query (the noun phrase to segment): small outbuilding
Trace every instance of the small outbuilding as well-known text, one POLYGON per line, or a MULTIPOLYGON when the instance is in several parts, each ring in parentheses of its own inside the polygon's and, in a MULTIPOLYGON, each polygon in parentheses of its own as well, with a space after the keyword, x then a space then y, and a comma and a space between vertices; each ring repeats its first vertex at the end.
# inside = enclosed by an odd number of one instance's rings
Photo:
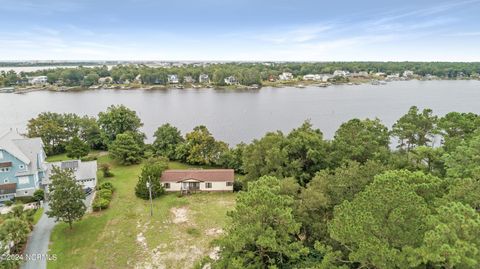
POLYGON ((215 191, 225 191, 229 192, 233 191, 234 175, 234 169, 192 169, 190 170, 167 170, 163 172, 160 181, 165 190, 171 192, 180 191, 178 192, 215 191))

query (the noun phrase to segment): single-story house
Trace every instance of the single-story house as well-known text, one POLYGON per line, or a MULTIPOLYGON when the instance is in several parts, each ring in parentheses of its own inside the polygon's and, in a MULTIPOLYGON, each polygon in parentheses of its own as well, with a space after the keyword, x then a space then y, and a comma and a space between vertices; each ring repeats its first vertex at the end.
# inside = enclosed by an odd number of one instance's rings
POLYGON ((165 190, 170 192, 179 191, 183 192, 196 191, 233 191, 234 175, 234 169, 193 169, 191 170, 167 170, 163 172, 160 181, 165 190))
POLYGON ((97 161, 92 161, 84 162, 80 160, 70 160, 72 161, 67 161, 47 163, 48 168, 47 169, 47 176, 42 183, 48 192, 48 186, 51 182, 49 178, 52 172, 53 166, 59 167, 62 169, 72 169, 76 180, 78 184, 82 185, 82 188, 86 189, 87 188, 95 189, 97 182, 97 161))

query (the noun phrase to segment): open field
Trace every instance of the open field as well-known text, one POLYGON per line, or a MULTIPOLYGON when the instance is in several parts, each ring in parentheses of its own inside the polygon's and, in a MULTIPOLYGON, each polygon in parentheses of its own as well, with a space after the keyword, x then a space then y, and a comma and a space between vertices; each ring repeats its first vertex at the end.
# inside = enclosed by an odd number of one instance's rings
MULTIPOLYGON (((231 193, 207 193, 181 197, 174 194, 165 195, 158 199, 154 200, 154 216, 150 218, 150 206, 149 202, 137 198, 134 193, 135 185, 142 165, 124 166, 115 165, 107 156, 100 156, 99 163, 111 163, 114 177, 107 180, 112 182, 116 189, 110 208, 102 212, 88 215, 81 221, 75 224, 72 231, 68 230, 68 225, 61 223, 56 226, 52 234, 49 254, 57 254, 57 261, 49 261, 48 268, 190 268, 203 257, 212 253, 213 249, 210 242, 222 233, 227 220, 226 212, 233 208, 235 195, 231 193)), ((170 168, 187 168, 188 166, 180 163, 172 162, 170 168)), ((99 182, 106 181, 102 177, 99 172, 99 182)), ((52 159, 61 160, 61 156, 52 159)))

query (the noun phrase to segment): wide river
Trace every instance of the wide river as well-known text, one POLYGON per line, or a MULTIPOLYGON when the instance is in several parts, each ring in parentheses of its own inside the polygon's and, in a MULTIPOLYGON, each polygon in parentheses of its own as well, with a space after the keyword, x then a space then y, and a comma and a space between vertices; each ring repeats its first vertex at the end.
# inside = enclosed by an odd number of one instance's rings
POLYGON ((427 107, 433 109, 435 114, 440 115, 453 111, 480 113, 480 81, 416 81, 392 82, 382 86, 364 85, 353 86, 343 85, 324 88, 315 87, 299 88, 263 88, 258 90, 175 89, 165 90, 95 90, 67 93, 42 91, 23 94, 0 94, 0 132, 13 127, 25 132, 27 121, 43 111, 76 113, 80 115, 96 115, 112 104, 123 104, 136 111, 144 123, 144 129, 150 141, 155 130, 160 125, 168 122, 176 126, 184 133, 201 124, 206 125, 216 138, 223 140, 233 145, 242 141, 247 142, 262 136, 267 132, 277 130, 287 131, 298 126, 305 120, 310 119, 316 128, 320 128, 327 138, 331 138, 341 123, 353 118, 378 118, 389 127, 413 105, 423 108, 427 107))

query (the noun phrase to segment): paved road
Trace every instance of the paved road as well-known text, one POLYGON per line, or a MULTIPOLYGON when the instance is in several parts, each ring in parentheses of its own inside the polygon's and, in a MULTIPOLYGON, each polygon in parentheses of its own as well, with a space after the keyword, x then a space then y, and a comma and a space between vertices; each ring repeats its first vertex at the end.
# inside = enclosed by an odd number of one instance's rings
POLYGON ((44 254, 43 258, 28 260, 20 266, 23 269, 46 269, 46 255, 48 252, 48 248, 50 237, 51 232, 54 226, 55 226, 55 222, 53 218, 50 218, 44 213, 49 210, 48 203, 44 203, 44 212, 39 221, 35 226, 28 240, 27 246, 24 254, 32 255, 33 254, 44 254))
MULTIPOLYGON (((53 218, 50 218, 44 213, 49 210, 48 203, 44 203, 44 211, 39 221, 35 226, 28 240, 27 246, 24 254, 26 255, 39 254, 44 256, 41 258, 35 259, 30 259, 21 265, 20 269, 46 269, 48 248, 49 244, 50 238, 51 233, 56 223, 53 218)), ((87 207, 87 212, 91 212, 91 206, 94 196, 94 192, 86 197, 84 202, 87 207)))

